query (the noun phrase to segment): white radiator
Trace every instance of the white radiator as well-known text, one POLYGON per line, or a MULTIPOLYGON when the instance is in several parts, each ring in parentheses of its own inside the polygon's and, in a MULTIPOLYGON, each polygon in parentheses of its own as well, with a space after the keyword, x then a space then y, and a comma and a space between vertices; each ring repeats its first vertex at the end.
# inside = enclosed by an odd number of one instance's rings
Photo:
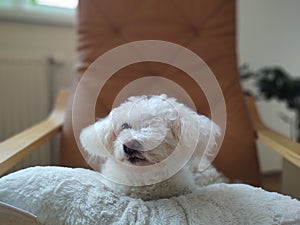
MULTIPOLYGON (((52 101, 52 86, 50 68, 51 64, 47 57, 31 55, 33 56, 26 55, 22 56, 18 55, 0 55, 0 141, 2 141, 9 137, 42 120, 47 117, 52 101)), ((50 148, 50 144, 48 143, 43 146, 37 151, 33 153, 12 169, 14 170, 35 165, 47 165, 51 163, 52 159, 50 148)))

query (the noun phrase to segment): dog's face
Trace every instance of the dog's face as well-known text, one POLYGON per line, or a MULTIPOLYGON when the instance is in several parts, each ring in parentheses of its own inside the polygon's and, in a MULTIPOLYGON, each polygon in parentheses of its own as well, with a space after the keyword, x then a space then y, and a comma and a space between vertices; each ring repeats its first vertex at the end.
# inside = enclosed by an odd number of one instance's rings
POLYGON ((92 155, 103 157, 112 157, 124 163, 138 166, 151 165, 161 162, 171 155, 179 145, 180 151, 187 151, 192 147, 205 149, 208 144, 208 138, 210 133, 209 126, 213 125, 213 131, 219 132, 217 127, 204 116, 200 116, 182 104, 177 102, 174 98, 168 98, 164 94, 159 96, 150 96, 132 97, 118 107, 112 110, 107 117, 84 129, 81 135, 81 141, 84 149, 92 155), (197 140, 196 146, 192 144, 197 140))
POLYGON ((180 127, 178 127, 177 113, 175 108, 169 100, 168 102, 165 96, 144 96, 137 98, 130 98, 128 101, 112 111, 110 115, 113 125, 113 133, 107 145, 107 150, 117 159, 123 162, 136 165, 151 165, 162 161, 172 153, 176 147, 180 133, 180 127))

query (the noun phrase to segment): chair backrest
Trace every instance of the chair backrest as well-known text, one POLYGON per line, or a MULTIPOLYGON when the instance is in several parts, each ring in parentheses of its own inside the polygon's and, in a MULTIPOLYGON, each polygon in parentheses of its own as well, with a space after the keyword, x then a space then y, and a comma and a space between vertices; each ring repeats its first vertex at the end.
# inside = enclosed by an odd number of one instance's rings
MULTIPOLYGON (((106 52, 120 45, 135 41, 148 40, 160 40, 178 44, 191 50, 204 60, 215 75, 223 92, 226 104, 227 122, 225 137, 220 151, 214 162, 215 166, 229 178, 241 181, 255 185, 259 185, 259 172, 254 133, 246 109, 237 71, 236 48, 236 23, 235 0, 214 0, 210 1, 200 0, 195 1, 191 0, 184 1, 170 0, 148 0, 144 1, 134 0, 124 1, 120 0, 114 1, 93 0, 85 1, 81 0, 79 4, 78 19, 78 43, 77 47, 78 55, 77 74, 74 80, 71 98, 62 137, 61 154, 61 163, 66 166, 79 167, 88 167, 82 157, 74 138, 72 119, 72 110, 74 93, 82 76, 92 62, 106 52)), ((164 92, 181 100, 182 96, 171 85, 175 83, 184 89, 195 105, 199 113, 209 115, 211 114, 208 102, 202 89, 182 70, 164 63, 154 62, 144 62, 142 63, 135 63, 119 70, 107 81, 99 94, 95 109, 95 118, 100 118, 105 116, 109 113, 116 98, 120 101, 131 95, 145 94, 164 92), (152 76, 152 79, 147 79, 126 91, 124 87, 128 87, 130 83, 145 76, 152 76), (158 80, 153 76, 162 77, 173 81, 167 88, 162 79, 158 80)), ((86 115, 86 109, 95 103, 86 96, 76 103, 82 114, 83 119, 86 115)), ((86 93, 95 88, 97 76, 90 76, 85 82, 86 93)), ((221 100, 215 97, 211 103, 217 111, 221 100)))

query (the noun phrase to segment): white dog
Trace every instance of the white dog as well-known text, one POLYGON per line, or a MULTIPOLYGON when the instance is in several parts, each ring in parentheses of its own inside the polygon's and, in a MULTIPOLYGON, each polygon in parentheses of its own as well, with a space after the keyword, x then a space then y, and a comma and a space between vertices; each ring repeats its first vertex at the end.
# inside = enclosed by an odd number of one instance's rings
POLYGON ((132 197, 137 197, 146 200, 179 195, 191 192, 196 188, 194 181, 193 172, 199 171, 199 167, 208 167, 208 162, 206 158, 215 152, 217 148, 216 144, 215 137, 220 135, 220 128, 204 116, 199 115, 184 105, 178 102, 173 98, 169 98, 165 95, 151 96, 130 97, 127 101, 111 111, 107 117, 84 129, 80 135, 80 139, 83 147, 91 156, 100 158, 102 163, 100 170, 104 177, 103 181, 108 187, 132 197))

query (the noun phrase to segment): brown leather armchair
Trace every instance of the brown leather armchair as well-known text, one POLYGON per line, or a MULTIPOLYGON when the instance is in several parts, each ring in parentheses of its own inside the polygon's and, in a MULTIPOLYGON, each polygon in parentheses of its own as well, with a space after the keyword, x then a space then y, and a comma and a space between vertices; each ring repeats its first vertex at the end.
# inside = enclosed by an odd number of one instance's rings
MULTIPOLYGON (((220 85, 224 95, 227 112, 227 123, 223 145, 214 163, 217 168, 233 180, 237 180, 255 185, 260 185, 260 177, 255 142, 255 136, 246 107, 239 80, 237 69, 236 54, 235 1, 215 0, 211 1, 117 1, 79 1, 78 22, 78 51, 79 61, 77 65, 77 72, 71 93, 71 100, 79 81, 90 64, 100 56, 109 50, 123 44, 135 41, 146 40, 160 40, 179 44, 191 50, 204 60, 214 73, 220 85)), ((151 75, 163 77, 175 82, 183 88, 190 96, 200 113, 209 115, 210 111, 204 93, 188 75, 172 66, 153 62, 143 62, 134 64, 120 70, 107 81, 98 98, 95 117, 101 118, 107 115, 111 109, 114 100, 123 87, 139 78, 151 75)), ((67 116, 64 124, 61 149, 61 164, 67 166, 88 167, 78 150, 73 134, 71 109, 72 105, 72 100, 68 107, 67 116)), ((144 93, 156 93, 160 91, 179 98, 177 91, 165 86, 158 88, 159 83, 153 81, 144 86, 142 90, 138 89, 131 91, 130 94, 138 95, 144 93)), ((83 116, 85 111, 92 103, 86 98, 80 102, 83 116)), ((86 91, 92 90, 97 77, 96 75, 88 81, 86 91)), ((212 104, 218 108, 221 100, 216 98, 212 104)))
MULTIPOLYGON (((158 1, 154 0, 140 1, 135 0, 125 1, 108 1, 90 0, 88 1, 79 1, 78 20, 78 44, 77 48, 78 54, 77 73, 70 94, 66 112, 65 108, 68 97, 68 91, 62 92, 52 114, 46 120, 24 132, 1 143, 0 148, 0 173, 4 173, 8 169, 37 147, 61 130, 61 165, 73 167, 88 167, 79 150, 75 141, 72 124, 72 108, 75 91, 79 81, 89 66, 95 59, 114 47, 134 41, 145 40, 163 40, 181 45, 191 50, 204 60, 214 73, 221 87, 225 99, 227 114, 227 124, 224 141, 217 157, 214 161, 215 166, 228 177, 235 181, 239 181, 254 185, 260 185, 260 175, 255 143, 256 137, 273 148, 294 165, 300 166, 299 144, 293 142, 273 131, 266 128, 260 120, 251 99, 246 101, 241 89, 237 70, 236 51, 236 34, 235 1, 216 0, 212 1, 158 1)), ((114 100, 124 86, 135 80, 144 76, 157 76, 166 78, 175 82, 189 94, 200 114, 210 115, 208 104, 204 93, 190 77, 182 71, 169 65, 155 62, 144 62, 130 65, 116 72, 106 83, 99 95, 95 109, 95 118, 103 117, 108 114, 112 107, 114 100)), ((170 95, 180 98, 177 92, 168 87, 161 86, 156 82, 152 82, 127 94, 156 93, 162 90, 170 95)), ((88 97, 80 100, 78 107, 81 111, 81 115, 85 118, 85 109, 93 104, 88 97)), ((94 87, 96 76, 89 79, 86 88, 86 94, 94 87)), ((221 100, 217 98, 213 102, 217 110, 221 100)), ((125 94, 122 98, 126 98, 125 94)))

